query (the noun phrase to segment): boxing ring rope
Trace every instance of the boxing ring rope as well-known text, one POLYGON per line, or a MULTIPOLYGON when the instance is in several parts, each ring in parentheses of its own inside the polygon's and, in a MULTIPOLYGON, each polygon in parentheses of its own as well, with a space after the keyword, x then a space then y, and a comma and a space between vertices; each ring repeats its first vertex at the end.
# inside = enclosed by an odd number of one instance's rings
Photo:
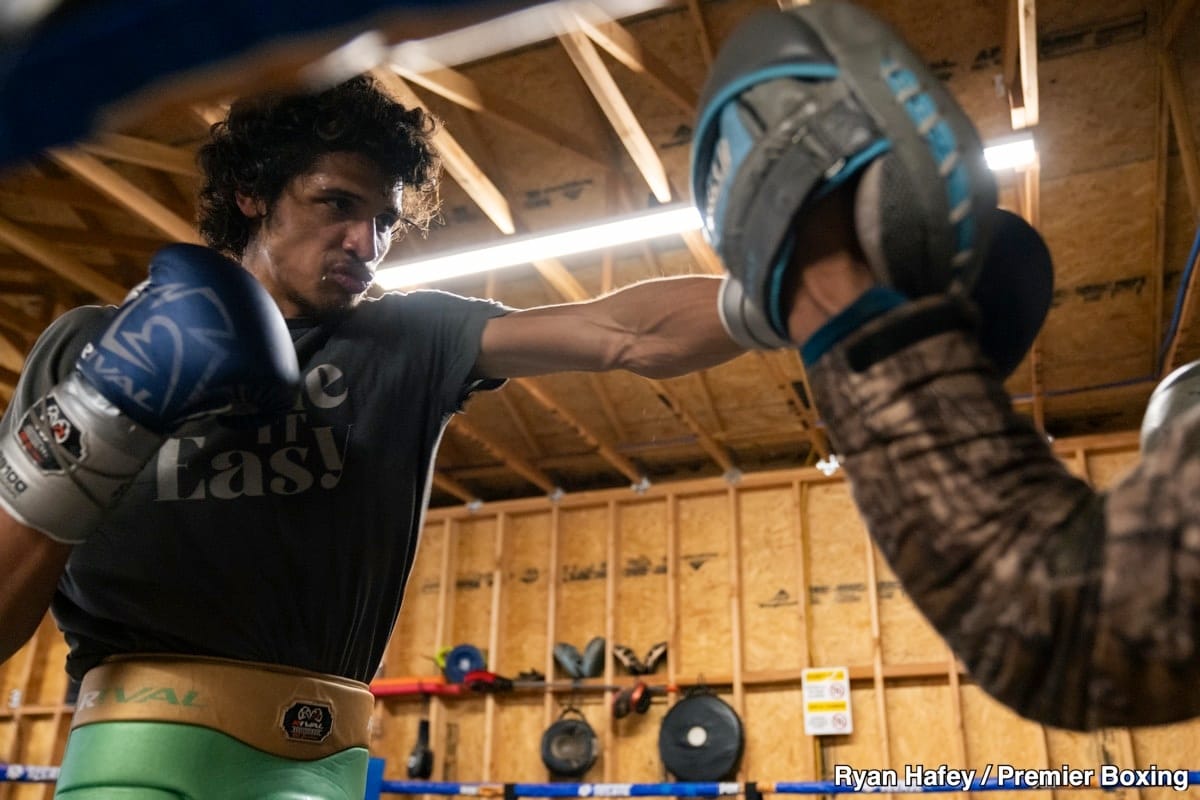
MULTIPOLYGON (((958 793, 972 791, 1083 790, 1135 788, 1121 785, 1103 786, 1096 782, 1078 786, 1050 786, 1022 780, 1001 781, 994 779, 982 780, 976 779, 967 786, 898 784, 857 788, 851 784, 831 781, 775 782, 692 782, 633 784, 609 783, 535 783, 523 784, 478 783, 470 784, 420 781, 382 781, 379 788, 382 793, 410 795, 420 794, 480 796, 484 797, 585 798, 670 797, 708 797, 745 795, 750 800, 765 794, 803 794, 958 793)), ((1200 785, 1200 771, 1187 771, 1188 786, 1200 785)), ((1175 788, 1169 785, 1143 788, 1175 788)), ((374 800, 369 790, 366 799, 374 800)))
MULTIPOLYGON (((370 759, 364 800, 379 800, 383 794, 491 797, 571 798, 692 797, 744 796, 749 800, 759 800, 762 794, 806 794, 953 793, 971 791, 1082 790, 1133 788, 1180 788, 1170 783, 1118 783, 1103 785, 1095 781, 1077 786, 1069 785, 1049 786, 1044 783, 1022 780, 975 779, 968 786, 948 785, 895 784, 857 788, 849 783, 833 781, 765 782, 591 783, 479 783, 383 780, 384 759, 370 759)), ((59 767, 0 763, 0 783, 55 783, 59 773, 59 767)), ((1177 777, 1186 771, 1187 787, 1200 785, 1200 770, 1170 770, 1153 768, 1149 770, 1120 770, 1119 775, 1135 780, 1138 774, 1152 779, 1156 775, 1177 777)))

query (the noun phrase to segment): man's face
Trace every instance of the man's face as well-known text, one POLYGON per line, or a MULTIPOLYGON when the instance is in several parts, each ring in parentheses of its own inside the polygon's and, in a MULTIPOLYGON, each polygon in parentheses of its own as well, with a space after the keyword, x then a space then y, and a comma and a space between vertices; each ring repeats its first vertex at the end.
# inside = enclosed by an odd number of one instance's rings
POLYGON ((387 183, 372 160, 354 153, 329 153, 319 158, 311 171, 297 177, 287 185, 269 214, 261 200, 238 195, 239 208, 248 216, 261 218, 261 224, 252 236, 243 255, 242 264, 259 279, 279 305, 285 317, 312 316, 351 308, 361 300, 374 278, 374 271, 390 247, 392 230, 399 218, 400 187, 387 183))

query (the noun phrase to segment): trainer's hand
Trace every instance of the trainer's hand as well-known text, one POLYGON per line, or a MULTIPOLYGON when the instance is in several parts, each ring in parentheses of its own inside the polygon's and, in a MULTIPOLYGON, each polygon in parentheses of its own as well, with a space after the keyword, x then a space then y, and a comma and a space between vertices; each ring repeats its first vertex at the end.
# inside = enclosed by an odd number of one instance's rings
POLYGON ((7 478, 0 489, 0 502, 16 519, 60 541, 75 543, 84 540, 99 519, 170 433, 186 420, 216 415, 235 415, 266 419, 284 412, 292 405, 299 382, 299 369, 287 327, 275 303, 260 284, 240 266, 210 249, 192 245, 171 245, 152 258, 149 278, 121 307, 109 326, 84 349, 73 372, 17 419, 6 419, 0 434, 0 459, 7 478))

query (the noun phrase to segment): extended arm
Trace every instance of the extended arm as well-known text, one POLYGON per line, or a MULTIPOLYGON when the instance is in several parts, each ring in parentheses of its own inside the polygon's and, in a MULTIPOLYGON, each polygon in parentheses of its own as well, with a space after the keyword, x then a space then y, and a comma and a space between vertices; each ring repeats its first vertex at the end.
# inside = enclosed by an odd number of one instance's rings
POLYGON ((727 335, 716 310, 720 279, 707 277, 682 277, 644 281, 587 302, 540 307, 516 312, 487 322, 475 371, 487 377, 518 377, 573 370, 594 371, 624 369, 651 378, 672 377, 719 364, 744 352, 727 335))
POLYGON ((981 687, 1023 715, 1055 726, 1078 729, 1163 723, 1200 715, 1200 491, 1200 416, 1192 415, 1108 495, 1098 494, 1066 470, 1030 423, 1012 411, 1008 396, 969 331, 951 325, 921 339, 914 331, 937 331, 929 319, 953 305, 938 298, 900 308, 866 326, 809 370, 816 399, 844 464, 861 515, 910 596, 967 666, 981 687), (870 364, 871 353, 905 344, 870 364))

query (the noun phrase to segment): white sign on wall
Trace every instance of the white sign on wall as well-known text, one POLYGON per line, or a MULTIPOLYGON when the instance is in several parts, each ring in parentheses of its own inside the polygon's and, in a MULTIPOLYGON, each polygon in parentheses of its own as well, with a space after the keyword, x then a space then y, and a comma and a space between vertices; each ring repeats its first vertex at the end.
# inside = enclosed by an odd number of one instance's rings
POLYGON ((849 675, 848 669, 843 667, 806 668, 802 674, 805 734, 814 736, 827 735, 845 735, 853 732, 849 675))

